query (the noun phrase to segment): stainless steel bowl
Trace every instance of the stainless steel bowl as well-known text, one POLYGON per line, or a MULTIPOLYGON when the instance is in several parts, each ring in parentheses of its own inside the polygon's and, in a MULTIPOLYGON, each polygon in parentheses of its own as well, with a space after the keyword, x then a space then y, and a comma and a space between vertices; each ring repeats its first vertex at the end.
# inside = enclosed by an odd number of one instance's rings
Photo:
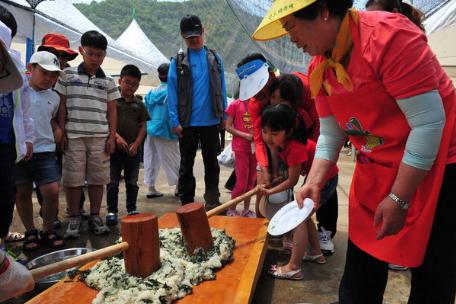
MULTIPOLYGON (((52 252, 38 257, 28 262, 27 265, 28 269, 32 269, 48 265, 68 259, 72 257, 78 256, 86 253, 92 251, 92 249, 86 248, 70 248, 52 252)), ((69 271, 76 269, 77 268, 72 268, 65 271, 48 276, 38 280, 36 283, 42 285, 51 285, 59 281, 64 278, 69 271)))

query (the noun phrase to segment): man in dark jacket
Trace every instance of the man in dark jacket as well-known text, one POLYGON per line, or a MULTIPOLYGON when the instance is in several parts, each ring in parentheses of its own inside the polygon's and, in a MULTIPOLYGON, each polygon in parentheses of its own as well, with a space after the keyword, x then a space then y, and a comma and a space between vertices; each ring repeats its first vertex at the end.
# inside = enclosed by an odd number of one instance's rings
POLYGON ((173 130, 179 137, 181 159, 179 177, 179 193, 182 204, 190 203, 194 201, 196 183, 193 174, 193 166, 198 144, 200 142, 205 169, 205 192, 204 197, 206 204, 206 209, 212 209, 220 204, 219 199, 220 194, 218 189, 220 168, 217 159, 217 154, 219 150, 219 134, 218 129, 223 123, 226 104, 226 91, 223 62, 218 54, 205 46, 203 37, 204 29, 199 18, 193 15, 187 15, 182 18, 180 25, 181 34, 187 46, 187 51, 180 51, 171 61, 168 76, 168 99, 170 120, 173 130))

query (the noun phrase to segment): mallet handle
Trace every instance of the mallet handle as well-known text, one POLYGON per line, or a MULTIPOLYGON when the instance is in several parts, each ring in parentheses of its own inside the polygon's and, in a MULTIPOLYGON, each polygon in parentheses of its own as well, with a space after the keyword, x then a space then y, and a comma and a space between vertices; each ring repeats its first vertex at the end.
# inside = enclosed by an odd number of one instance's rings
POLYGON ((67 269, 83 265, 89 262, 97 259, 101 259, 106 257, 111 256, 120 252, 128 249, 128 243, 123 242, 118 244, 107 247, 91 252, 78 256, 70 258, 66 260, 58 262, 31 270, 32 275, 35 281, 37 280, 55 273, 61 272, 67 269))
POLYGON ((252 197, 253 195, 257 194, 258 190, 259 190, 257 186, 255 188, 221 205, 211 210, 206 213, 208 218, 221 212, 227 209, 232 206, 234 206, 248 198, 252 197))

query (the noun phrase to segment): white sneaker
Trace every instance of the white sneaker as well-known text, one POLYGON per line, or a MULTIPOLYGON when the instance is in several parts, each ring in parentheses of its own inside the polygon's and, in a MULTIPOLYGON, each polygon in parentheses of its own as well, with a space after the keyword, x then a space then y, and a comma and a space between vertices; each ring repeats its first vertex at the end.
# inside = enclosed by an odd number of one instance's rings
POLYGON ((67 239, 78 239, 80 236, 80 223, 81 225, 80 217, 78 216, 74 217, 70 217, 68 226, 66 231, 64 234, 64 238, 67 239))
POLYGON ((319 233, 320 249, 325 253, 332 254, 335 252, 334 247, 334 245, 331 239, 331 231, 323 229, 325 228, 321 226, 320 228, 321 230, 319 233))

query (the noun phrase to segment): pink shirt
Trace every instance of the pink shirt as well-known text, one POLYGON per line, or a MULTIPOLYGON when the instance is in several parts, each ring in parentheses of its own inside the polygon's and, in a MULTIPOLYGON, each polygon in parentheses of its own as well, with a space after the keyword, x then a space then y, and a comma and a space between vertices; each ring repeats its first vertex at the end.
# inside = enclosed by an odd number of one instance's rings
MULTIPOLYGON (((251 133, 253 128, 252 121, 250 115, 248 111, 248 101, 242 101, 238 99, 234 101, 230 104, 226 110, 227 115, 233 118, 233 126, 236 130, 247 133, 251 133)), ((243 138, 237 136, 233 136, 232 145, 232 151, 251 151, 251 142, 243 138)))

